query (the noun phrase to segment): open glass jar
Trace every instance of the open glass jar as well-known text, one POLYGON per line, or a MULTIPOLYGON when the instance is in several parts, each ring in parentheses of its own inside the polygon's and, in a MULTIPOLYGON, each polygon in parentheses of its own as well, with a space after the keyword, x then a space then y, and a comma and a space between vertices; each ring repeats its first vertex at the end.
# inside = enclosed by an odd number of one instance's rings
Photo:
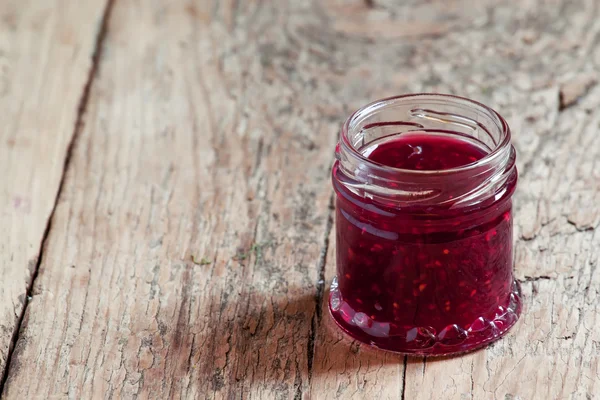
MULTIPOLYGON (((505 120, 495 111, 479 103, 457 96, 434 94, 414 94, 377 101, 358 110, 343 124, 332 173, 333 183, 336 193, 336 236, 337 276, 332 283, 329 300, 331 313, 338 325, 354 338, 383 349, 404 353, 442 355, 468 351, 482 346, 502 336, 516 322, 521 311, 520 289, 513 277, 512 197, 517 181, 514 149, 510 142, 510 130, 505 120), (376 149, 383 150, 392 140, 412 136, 428 144, 431 154, 461 158, 461 148, 481 151, 481 157, 471 157, 467 163, 440 169, 415 166, 398 168, 370 157, 376 149), (446 148, 450 140, 455 144, 446 148)), ((424 146, 410 146, 419 161, 424 146)))

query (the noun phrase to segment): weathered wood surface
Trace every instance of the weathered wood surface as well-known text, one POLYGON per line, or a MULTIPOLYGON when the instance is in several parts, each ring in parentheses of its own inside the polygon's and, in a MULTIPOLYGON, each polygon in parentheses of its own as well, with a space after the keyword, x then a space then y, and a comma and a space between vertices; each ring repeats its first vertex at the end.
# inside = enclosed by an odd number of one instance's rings
POLYGON ((86 108, 83 126, 77 137, 9 370, 4 392, 5 398, 171 398, 560 399, 586 399, 600 396, 600 276, 597 268, 600 251, 600 138, 600 85, 600 4, 594 0, 465 1, 279 1, 275 2, 115 0, 86 108), (478 99, 500 110, 511 125, 519 157, 520 183, 516 197, 516 270, 525 294, 525 313, 508 337, 484 350, 455 359, 409 358, 375 351, 353 342, 336 330, 327 314, 325 285, 335 272, 329 168, 340 122, 353 109, 367 101, 401 92, 446 91, 478 99))
POLYGON ((0 376, 3 375, 22 314, 36 266, 48 219, 52 212, 63 172, 65 158, 78 116, 78 109, 89 75, 96 36, 103 9, 102 1, 8 0, 0 3, 0 168, 2 175, 0 182, 0 225, 2 229, 0 236, 0 376))
MULTIPOLYGON (((40 268, 6 384, 7 398, 49 397, 166 398, 220 397, 236 394, 255 398, 292 397, 308 388, 307 370, 312 316, 314 312, 319 258, 328 221, 331 190, 328 178, 338 119, 343 113, 333 91, 323 93, 314 88, 318 71, 305 61, 310 68, 290 80, 297 66, 290 57, 304 57, 305 49, 287 49, 281 35, 292 4, 270 5, 251 3, 204 2, 116 0, 112 10, 96 78, 93 82, 82 131, 78 136, 40 268)), ((299 44, 305 39, 292 36, 299 44)))

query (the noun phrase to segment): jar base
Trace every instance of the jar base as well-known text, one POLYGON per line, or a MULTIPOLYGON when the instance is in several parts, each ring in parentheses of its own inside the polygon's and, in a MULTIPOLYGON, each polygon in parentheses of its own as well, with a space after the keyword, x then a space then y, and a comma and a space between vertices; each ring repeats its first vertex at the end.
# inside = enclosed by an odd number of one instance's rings
POLYGON ((343 331, 354 339, 377 348, 391 352, 409 355, 434 356, 448 356, 461 354, 479 349, 499 339, 506 334, 517 321, 521 313, 522 308, 521 291, 518 281, 514 281, 509 298, 490 315, 479 316, 471 323, 464 327, 455 324, 447 326, 437 333, 433 327, 404 326, 401 331, 393 322, 383 322, 371 320, 365 313, 355 311, 343 299, 337 285, 337 278, 333 279, 331 286, 329 298, 329 308, 332 318, 343 331))

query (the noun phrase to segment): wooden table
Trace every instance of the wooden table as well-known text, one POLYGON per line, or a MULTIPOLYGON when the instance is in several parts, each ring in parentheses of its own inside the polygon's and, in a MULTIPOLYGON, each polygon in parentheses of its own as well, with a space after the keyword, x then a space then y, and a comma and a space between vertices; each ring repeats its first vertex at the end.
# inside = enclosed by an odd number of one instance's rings
POLYGON ((236 0, 5 0, 0 6, 0 166, 4 172, 0 184, 0 249, 0 364, 2 392, 6 399, 86 398, 410 399, 600 399, 600 84, 600 1, 556 0, 401 1, 321 0, 242 1, 236 0), (482 351, 451 359, 408 358, 370 349, 345 337, 334 327, 326 307, 327 286, 334 274, 333 195, 329 177, 339 125, 352 110, 371 100, 395 94, 420 91, 454 93, 477 99, 498 109, 509 120, 518 152, 520 183, 516 197, 516 272, 525 294, 525 313, 509 336, 482 351))

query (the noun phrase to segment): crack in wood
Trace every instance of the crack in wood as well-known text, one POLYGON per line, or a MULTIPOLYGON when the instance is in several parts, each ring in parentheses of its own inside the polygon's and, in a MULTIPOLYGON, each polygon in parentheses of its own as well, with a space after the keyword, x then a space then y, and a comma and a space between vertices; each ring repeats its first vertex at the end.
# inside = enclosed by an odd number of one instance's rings
POLYGON ((474 399, 474 379, 473 375, 474 371, 474 363, 475 362, 471 361, 470 382, 471 380, 471 399, 474 399))
POLYGON ((542 280, 556 280, 556 278, 553 278, 549 276, 543 275, 541 276, 537 276, 533 277, 529 276, 525 276, 524 279, 519 279, 517 280, 521 283, 530 282, 536 282, 542 280))
POLYGON ((402 381, 401 392, 401 397, 400 395, 401 400, 405 400, 406 386, 406 378, 407 366, 408 356, 404 356, 403 365, 402 381))
POLYGON ((15 352, 22 328, 25 315, 32 296, 36 280, 40 269, 56 209, 66 181, 66 174, 70 164, 74 148, 78 137, 83 127, 83 118, 85 114, 92 85, 98 70, 98 66, 102 55, 103 44, 107 34, 108 28, 108 24, 113 6, 116 0, 107 0, 98 32, 96 38, 92 55, 92 61, 89 69, 88 74, 77 109, 77 115, 70 141, 67 147, 61 177, 54 201, 41 241, 39 254, 32 269, 31 278, 27 288, 23 306, 14 330, 11 340, 4 370, 0 382, 0 397, 4 394, 12 366, 17 356, 15 352))
POLYGON ((315 347, 315 340, 317 328, 322 319, 321 305, 323 298, 325 283, 325 269, 327 254, 330 242, 329 238, 333 225, 333 214, 335 209, 334 204, 335 195, 333 192, 330 196, 327 219, 322 247, 318 264, 318 275, 316 284, 315 305, 315 309, 311 323, 311 327, 309 335, 307 349, 308 379, 310 384, 312 378, 315 347))

